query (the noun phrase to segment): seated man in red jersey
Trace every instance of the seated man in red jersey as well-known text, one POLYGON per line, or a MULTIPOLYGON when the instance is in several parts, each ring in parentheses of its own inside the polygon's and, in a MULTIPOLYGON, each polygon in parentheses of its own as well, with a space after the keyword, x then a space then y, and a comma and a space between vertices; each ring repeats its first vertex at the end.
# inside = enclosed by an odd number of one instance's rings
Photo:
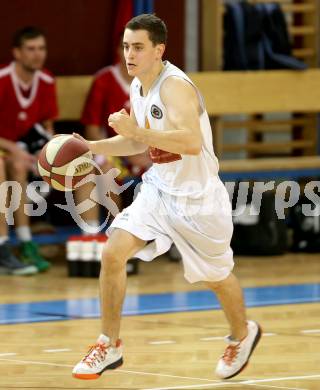
MULTIPOLYGON (((20 255, 22 263, 12 254, 8 244, 8 227, 5 219, 4 212, 0 213, 0 273, 13 274, 30 274, 48 269, 50 265, 40 254, 37 246, 32 240, 29 217, 24 213, 24 205, 27 204, 26 191, 27 178, 30 171, 35 170, 36 159, 31 149, 22 150, 19 145, 19 140, 23 140, 28 147, 28 137, 31 132, 37 132, 38 128, 43 127, 48 136, 53 133, 53 121, 58 114, 54 79, 50 73, 43 69, 47 54, 45 34, 36 27, 26 27, 16 32, 13 41, 13 54, 14 60, 8 65, 0 69, 0 181, 11 180, 18 182, 21 186, 22 191, 18 209, 14 212, 14 222, 16 235, 21 242, 20 249, 20 255)), ((11 203, 15 194, 11 193, 11 203)))
MULTIPOLYGON (((114 65, 108 66, 97 72, 88 95, 83 111, 81 121, 85 126, 85 137, 90 140, 98 140, 115 136, 116 134, 112 128, 108 126, 107 119, 110 114, 123 108, 130 112, 130 101, 129 92, 132 79, 128 74, 124 60, 121 34, 117 51, 118 62, 114 65)), ((120 169, 121 173, 117 178, 120 182, 129 177, 139 179, 142 173, 151 165, 148 153, 144 153, 134 156, 117 158, 117 157, 107 160, 102 156, 96 156, 96 161, 103 172, 107 172, 110 168, 115 167, 120 169)), ((92 228, 91 233, 96 229, 97 233, 99 229, 99 207, 96 203, 96 206, 88 210, 81 215, 87 225, 92 228)), ((91 193, 94 189, 94 183, 89 183, 80 187, 76 192, 77 204, 89 198, 91 193)), ((125 196, 120 199, 113 193, 113 199, 117 204, 119 209, 126 206, 132 202, 132 198, 128 202, 125 196)), ((127 195, 133 196, 133 192, 128 190, 122 195, 127 195)), ((87 233, 84 226, 83 232, 87 233)))

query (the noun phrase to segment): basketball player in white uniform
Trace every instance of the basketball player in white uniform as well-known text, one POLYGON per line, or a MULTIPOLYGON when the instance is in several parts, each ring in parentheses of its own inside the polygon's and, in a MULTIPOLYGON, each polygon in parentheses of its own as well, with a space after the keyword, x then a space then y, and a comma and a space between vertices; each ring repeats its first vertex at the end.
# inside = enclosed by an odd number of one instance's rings
POLYGON ((182 255, 185 277, 191 283, 202 281, 217 295, 231 328, 231 334, 227 338, 228 345, 216 368, 216 374, 223 379, 231 378, 242 371, 261 336, 261 330, 256 322, 246 320, 242 291, 233 273, 233 255, 230 244, 233 229, 228 195, 218 176, 218 163, 213 151, 210 124, 200 93, 186 74, 167 61, 163 62, 167 31, 164 22, 154 15, 144 14, 134 18, 127 24, 124 35, 124 53, 129 74, 135 77, 131 86, 130 96, 132 108, 130 116, 123 110, 109 116, 109 124, 119 135, 108 140, 86 142, 93 153, 117 156, 138 154, 148 149, 154 165, 143 175, 143 183, 139 194, 132 204, 115 218, 109 230, 110 236, 103 253, 100 280, 102 331, 95 344, 81 361, 73 368, 73 376, 82 379, 94 379, 107 369, 114 369, 122 364, 122 343, 119 337, 121 313, 126 287, 126 261, 133 255, 147 261, 167 251, 174 242, 182 255))

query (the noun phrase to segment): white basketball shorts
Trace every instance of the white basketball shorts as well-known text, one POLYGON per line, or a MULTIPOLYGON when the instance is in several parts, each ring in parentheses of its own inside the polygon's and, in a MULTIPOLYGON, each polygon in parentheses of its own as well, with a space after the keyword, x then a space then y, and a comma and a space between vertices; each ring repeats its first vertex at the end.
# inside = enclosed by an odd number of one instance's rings
POLYGON ((115 228, 122 229, 129 232, 139 238, 148 242, 146 246, 134 256, 146 261, 150 261, 156 257, 168 251, 173 242, 181 254, 184 267, 184 276, 191 283, 202 281, 219 281, 225 279, 230 273, 234 266, 232 249, 230 245, 233 229, 230 200, 227 191, 218 177, 206 195, 199 199, 194 199, 189 197, 173 196, 162 192, 151 183, 143 183, 137 196, 133 203, 116 216, 106 234, 110 235, 115 228))

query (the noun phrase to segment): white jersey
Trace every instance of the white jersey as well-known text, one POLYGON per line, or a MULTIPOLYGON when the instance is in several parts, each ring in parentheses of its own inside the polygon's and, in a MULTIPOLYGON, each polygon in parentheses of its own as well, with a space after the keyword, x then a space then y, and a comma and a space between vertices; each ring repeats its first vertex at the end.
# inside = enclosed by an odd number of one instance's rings
POLYGON ((141 94, 141 82, 136 78, 132 81, 130 92, 131 104, 139 126, 145 128, 147 122, 152 130, 166 131, 167 115, 167 111, 160 97, 160 89, 162 84, 167 78, 172 76, 179 77, 188 81, 196 88, 202 110, 199 118, 202 136, 202 145, 201 152, 197 155, 181 155, 181 159, 167 163, 154 163, 150 169, 143 176, 143 181, 147 183, 153 183, 160 191, 177 196, 189 196, 197 198, 205 195, 207 191, 218 178, 218 161, 214 153, 212 142, 212 132, 209 119, 201 96, 198 90, 186 74, 168 61, 165 61, 163 70, 148 92, 147 96, 143 97, 141 94))

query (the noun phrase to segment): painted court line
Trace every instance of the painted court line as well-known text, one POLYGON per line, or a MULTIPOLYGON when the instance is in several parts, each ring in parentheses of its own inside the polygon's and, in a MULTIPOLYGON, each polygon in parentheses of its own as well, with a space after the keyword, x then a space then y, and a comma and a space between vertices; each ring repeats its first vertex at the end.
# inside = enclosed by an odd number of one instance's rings
POLYGON ((149 342, 149 344, 154 345, 170 344, 175 344, 176 342, 172 340, 164 340, 162 341, 153 341, 149 342))
MULTIPOLYGON (((235 385, 254 385, 259 386, 260 383, 269 382, 282 381, 293 380, 302 379, 300 380, 309 379, 313 379, 320 378, 320 374, 312 375, 291 376, 283 377, 272 378, 256 379, 237 382, 230 382, 200 378, 189 377, 166 374, 144 372, 118 369, 116 372, 128 373, 138 375, 147 375, 154 376, 175 378, 182 379, 186 379, 210 382, 205 384, 185 386, 164 387, 158 388, 154 388, 142 389, 145 390, 167 390, 195 388, 210 387, 216 387, 228 384, 228 386, 235 385)), ((5 361, 14 362, 18 364, 27 364, 42 365, 60 367, 67 367, 72 369, 73 365, 54 363, 24 360, 9 359, 5 358, 0 358, 0 361, 5 361)), ((280 387, 273 387, 280 389, 282 388, 287 389, 294 389, 292 388, 280 387)), ((308 390, 306 389, 293 388, 298 390, 308 390)))
POLYGON ((121 372, 140 375, 151 376, 156 376, 173 378, 178 379, 189 379, 208 382, 213 382, 215 383, 217 382, 221 383, 220 382, 219 380, 200 378, 190 377, 173 375, 169 374, 152 373, 146 372, 140 372, 129 370, 117 369, 117 372, 121 372))
POLYGON ((225 338, 226 337, 218 336, 216 337, 208 337, 200 338, 200 341, 209 341, 220 340, 224 340, 225 338))
POLYGON ((0 358, 0 361, 3 361, 14 362, 18 364, 26 364, 43 365, 59 367, 73 367, 73 365, 69 365, 54 363, 42 362, 36 361, 18 360, 14 359, 10 359, 0 358))
POLYGON ((217 381, 219 382, 214 382, 207 384, 196 384, 190 385, 172 386, 168 387, 146 388, 141 390, 170 390, 189 389, 193 389, 211 387, 209 388, 224 386, 243 386, 243 385, 247 386, 251 386, 276 389, 291 390, 308 390, 308 389, 293 387, 278 386, 266 385, 257 384, 253 383, 237 382, 221 381, 217 381))
POLYGON ((311 329, 307 330, 301 330, 301 333, 305 334, 320 333, 320 329, 311 329))
MULTIPOLYGON (((182 386, 160 387, 162 388, 146 388, 141 390, 170 390, 189 389, 193 389, 210 387, 210 388, 214 387, 227 386, 233 385, 234 386, 241 386, 244 384, 241 382, 231 382, 221 381, 217 383, 205 384, 206 385, 201 384, 197 384, 182 386)), ((249 386, 253 385, 256 387, 260 387, 276 389, 295 390, 309 390, 307 389, 300 388, 294 387, 286 387, 280 386, 282 387, 266 385, 261 385, 247 384, 247 386, 249 386)))
POLYGON ((42 351, 44 352, 49 353, 64 352, 68 352, 72 350, 70 349, 65 348, 63 349, 46 349, 42 351))
POLYGON ((165 387, 149 388, 145 388, 140 390, 166 390, 193 389, 203 388, 210 387, 208 388, 230 385, 237 385, 240 383, 233 382, 229 382, 221 381, 219 382, 214 382, 207 384, 195 384, 191 385, 175 386, 165 387))
MULTIPOLYGON (((116 371, 111 371, 114 372, 119 372, 131 374, 149 376, 153 376, 168 377, 178 379, 186 379, 202 381, 210 382, 214 382, 214 381, 214 380, 209 379, 181 376, 167 374, 153 373, 128 370, 117 369, 116 371)), ((0 361, 5 361, 14 362, 18 364, 25 364, 44 365, 58 367, 65 367, 72 368, 75 366, 73 365, 63 364, 44 362, 34 361, 20 360, 12 359, 0 358, 0 361)), ((215 382, 219 382, 220 384, 220 381, 216 380, 215 382)))
POLYGON ((246 386, 262 387, 265 388, 270 389, 270 388, 274 389, 278 389, 293 390, 307 390, 309 389, 293 387, 279 386, 268 385, 254 384, 247 384, 246 386))
MULTIPOLYGON (((89 298, 85 299, 75 299, 65 300, 43 301, 9 304, 0 304, 0 324, 10 324, 55 321, 64 321, 74 319, 100 317, 100 306, 98 298, 89 298)), ((184 312, 204 310, 219 310, 220 306, 217 299, 210 291, 204 290, 186 292, 153 294, 131 295, 127 295, 123 310, 123 316, 163 313, 184 312)), ((320 302, 320 283, 278 286, 250 287, 243 289, 248 307, 260 307, 274 305, 320 302)))
POLYGON ((300 380, 307 379, 311 379, 320 378, 320 374, 315 374, 317 375, 310 375, 292 376, 285 377, 273 378, 258 379, 252 380, 243 381, 240 383, 245 384, 253 384, 265 382, 284 381, 289 380, 293 380, 302 379, 300 380))

